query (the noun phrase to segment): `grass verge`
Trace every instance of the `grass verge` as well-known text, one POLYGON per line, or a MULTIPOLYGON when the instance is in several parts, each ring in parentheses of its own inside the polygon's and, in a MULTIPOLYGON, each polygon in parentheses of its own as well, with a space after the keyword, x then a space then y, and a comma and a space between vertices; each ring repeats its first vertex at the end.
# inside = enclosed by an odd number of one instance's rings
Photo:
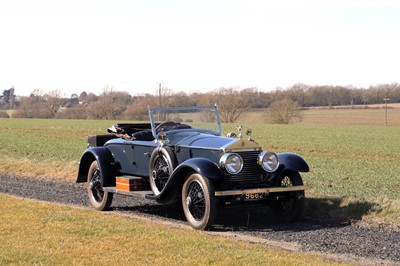
POLYGON ((0 232, 0 265, 68 265, 73 264, 84 265, 88 264, 105 265, 115 264, 120 265, 345 265, 334 261, 327 260, 318 256, 275 249, 256 244, 250 244, 212 236, 192 230, 173 229, 131 218, 109 215, 89 210, 85 210, 59 205, 28 200, 0 194, 0 211, 1 215, 0 232))
POLYGON ((37 178, 42 178, 62 180, 71 182, 75 181, 79 164, 75 161, 69 162, 54 160, 33 161, 27 158, 15 159, 6 156, 1 158, 2 163, 0 165, 0 172, 11 173, 15 175, 32 177, 37 178))

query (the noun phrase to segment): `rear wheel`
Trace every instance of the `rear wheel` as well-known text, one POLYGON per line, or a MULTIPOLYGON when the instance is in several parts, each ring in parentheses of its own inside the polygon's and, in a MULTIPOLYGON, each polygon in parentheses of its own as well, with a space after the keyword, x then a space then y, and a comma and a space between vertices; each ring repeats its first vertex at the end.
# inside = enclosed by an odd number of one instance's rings
POLYGON ((89 169, 88 173, 87 186, 87 190, 90 202, 93 207, 98 210, 103 211, 109 210, 113 198, 113 194, 108 192, 103 191, 103 188, 101 184, 101 173, 97 161, 93 161, 89 169))
POLYGON ((201 230, 208 230, 212 225, 215 219, 217 210, 217 205, 216 203, 214 186, 208 179, 197 173, 193 173, 188 177, 183 186, 182 191, 182 204, 184 213, 186 218, 188 222, 194 229, 201 230))
MULTIPOLYGON (((304 190, 300 191, 294 191, 281 193, 271 194, 274 198, 272 205, 272 207, 277 217, 281 220, 285 222, 293 222, 301 216, 304 206, 304 190)), ((298 172, 288 170, 283 172, 279 178, 278 186, 285 187, 303 185, 302 178, 298 172)))

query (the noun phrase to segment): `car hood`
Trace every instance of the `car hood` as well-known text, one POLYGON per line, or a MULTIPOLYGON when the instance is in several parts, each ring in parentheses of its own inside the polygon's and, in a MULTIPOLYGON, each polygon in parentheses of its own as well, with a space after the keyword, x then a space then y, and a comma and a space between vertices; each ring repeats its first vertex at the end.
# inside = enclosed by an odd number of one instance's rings
POLYGON ((253 141, 242 139, 236 139, 213 135, 196 132, 179 132, 169 136, 170 144, 182 147, 198 148, 207 149, 217 149, 226 152, 238 151, 243 150, 262 150, 261 146, 253 141))

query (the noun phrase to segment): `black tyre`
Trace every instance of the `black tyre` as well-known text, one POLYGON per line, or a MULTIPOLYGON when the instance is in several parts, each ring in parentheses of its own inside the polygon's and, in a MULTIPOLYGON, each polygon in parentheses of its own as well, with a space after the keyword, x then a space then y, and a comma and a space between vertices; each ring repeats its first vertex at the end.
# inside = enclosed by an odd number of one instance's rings
POLYGON ((108 192, 103 191, 101 183, 101 173, 97 161, 93 161, 89 169, 88 173, 87 186, 87 190, 90 202, 92 206, 96 209, 100 211, 104 211, 109 210, 113 198, 113 194, 108 192))
POLYGON ((171 149, 165 146, 165 147, 156 148, 153 152, 151 156, 149 173, 150 173, 149 181, 151 189, 155 195, 159 195, 164 188, 170 177, 174 169, 177 165, 176 159, 171 149))
POLYGON ((183 186, 182 191, 182 204, 184 213, 187 220, 191 227, 198 230, 208 230, 212 225, 215 219, 217 211, 217 207, 215 195, 215 190, 213 185, 208 179, 197 173, 193 173, 188 177, 183 186))
MULTIPOLYGON (((274 198, 273 200, 272 207, 278 219, 284 222, 292 222, 296 220, 301 216, 304 206, 304 190, 302 191, 296 191, 280 193, 274 193, 270 195, 274 198)), ((286 187, 290 186, 303 185, 302 178, 298 172, 288 170, 283 172, 279 178, 278 183, 279 186, 286 187)))

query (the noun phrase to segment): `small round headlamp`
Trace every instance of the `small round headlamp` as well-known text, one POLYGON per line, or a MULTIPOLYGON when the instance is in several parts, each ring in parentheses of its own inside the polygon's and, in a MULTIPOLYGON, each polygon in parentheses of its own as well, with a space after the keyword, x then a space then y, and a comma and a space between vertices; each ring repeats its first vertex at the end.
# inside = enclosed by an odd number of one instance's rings
POLYGON ((226 170, 228 173, 233 174, 237 174, 242 170, 243 166, 243 161, 240 155, 239 155, 235 153, 227 153, 223 155, 222 155, 220 159, 220 167, 226 170))
POLYGON ((267 172, 272 172, 276 171, 279 166, 279 161, 278 157, 275 153, 268 151, 262 151, 258 156, 258 165, 267 172))

